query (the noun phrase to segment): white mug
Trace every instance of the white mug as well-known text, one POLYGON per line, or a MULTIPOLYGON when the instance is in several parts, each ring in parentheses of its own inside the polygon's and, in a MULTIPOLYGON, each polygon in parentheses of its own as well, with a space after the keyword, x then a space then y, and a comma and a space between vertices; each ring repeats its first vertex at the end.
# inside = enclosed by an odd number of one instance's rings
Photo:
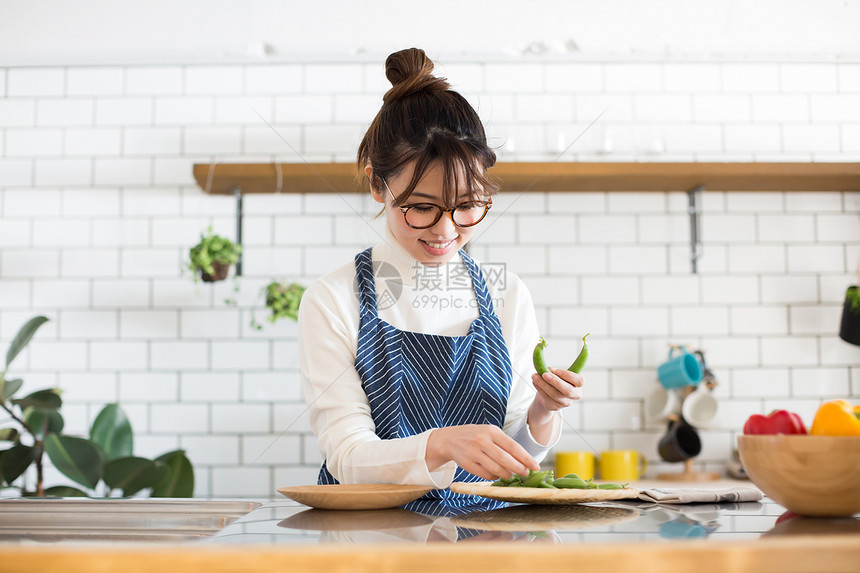
POLYGON ((702 383, 696 390, 692 392, 684 399, 682 407, 682 414, 684 419, 691 425, 698 428, 708 428, 715 420, 718 408, 718 403, 711 390, 702 383))
POLYGON ((653 420, 664 421, 672 414, 676 415, 681 413, 681 401, 676 390, 668 390, 661 385, 655 388, 646 398, 645 403, 645 411, 648 418, 653 420))

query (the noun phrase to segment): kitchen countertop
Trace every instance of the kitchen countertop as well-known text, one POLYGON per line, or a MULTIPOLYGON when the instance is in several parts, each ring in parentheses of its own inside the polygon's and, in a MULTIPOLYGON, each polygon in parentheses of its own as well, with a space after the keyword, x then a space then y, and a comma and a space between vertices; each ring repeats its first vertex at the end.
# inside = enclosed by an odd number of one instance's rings
MULTIPOLYGON (((65 571, 205 571, 268 571, 282 569, 292 572, 345 570, 378 573, 385 571, 450 571, 454 567, 472 572, 517 570, 613 572, 624 571, 721 571, 856 571, 860 562, 860 518, 826 519, 797 517, 776 521, 786 510, 766 498, 759 502, 674 506, 627 502, 610 502, 572 506, 510 506, 494 510, 478 507, 456 514, 429 508, 419 513, 401 509, 343 512, 311 509, 283 497, 268 501, 209 536, 177 543, 45 543, 24 539, 12 543, 0 540, 0 562, 5 573, 59 568, 65 571)), ((713 489, 751 483, 724 480, 706 483, 638 482, 635 487, 697 487, 713 489)))

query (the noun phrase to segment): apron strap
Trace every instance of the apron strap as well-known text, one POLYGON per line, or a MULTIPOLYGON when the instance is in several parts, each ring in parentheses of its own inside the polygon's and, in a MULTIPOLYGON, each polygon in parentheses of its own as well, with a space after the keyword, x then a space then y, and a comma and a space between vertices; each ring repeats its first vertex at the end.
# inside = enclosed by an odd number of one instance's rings
POLYGON ((469 271, 481 316, 488 317, 494 316, 494 310, 488 288, 485 281, 482 273, 473 259, 462 249, 459 252, 464 263, 469 271))
POLYGON ((360 313, 360 318, 375 318, 378 316, 375 283, 372 264, 372 248, 368 248, 355 256, 355 262, 357 281, 359 293, 360 313))

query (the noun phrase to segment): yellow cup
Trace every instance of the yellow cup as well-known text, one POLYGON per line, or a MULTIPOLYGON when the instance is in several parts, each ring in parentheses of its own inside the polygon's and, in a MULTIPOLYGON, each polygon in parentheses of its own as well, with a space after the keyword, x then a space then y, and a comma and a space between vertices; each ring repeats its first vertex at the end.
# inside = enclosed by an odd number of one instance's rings
POLYGON ((600 479, 608 481, 633 481, 641 478, 645 471, 647 466, 647 462, 644 455, 634 450, 611 450, 601 452, 600 457, 600 479))
POLYGON ((560 477, 572 473, 579 475, 583 479, 590 479, 594 477, 595 473, 595 456, 592 452, 582 451, 576 451, 572 452, 557 452, 555 458, 555 477, 560 477))

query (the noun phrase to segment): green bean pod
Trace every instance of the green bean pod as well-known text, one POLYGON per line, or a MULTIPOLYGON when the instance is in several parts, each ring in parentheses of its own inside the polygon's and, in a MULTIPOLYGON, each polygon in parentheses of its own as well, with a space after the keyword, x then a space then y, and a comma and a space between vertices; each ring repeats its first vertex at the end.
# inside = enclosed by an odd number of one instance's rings
POLYGON ((540 376, 549 371, 543 354, 544 349, 548 344, 542 336, 533 351, 533 363, 536 371, 540 376))
POLYGON ((576 478, 570 477, 564 477, 562 478, 558 478, 554 480, 553 484, 556 488, 565 489, 587 489, 587 482, 577 477, 576 478))
POLYGON ((622 485, 623 484, 609 483, 604 483, 597 486, 599 489, 608 490, 613 490, 624 489, 626 486, 626 484, 622 485))
POLYGON ((582 348, 579 354, 571 365, 568 370, 576 373, 580 373, 584 367, 587 361, 589 355, 589 351, 588 346, 586 340, 590 333, 588 333, 582 338, 583 344, 582 348))

